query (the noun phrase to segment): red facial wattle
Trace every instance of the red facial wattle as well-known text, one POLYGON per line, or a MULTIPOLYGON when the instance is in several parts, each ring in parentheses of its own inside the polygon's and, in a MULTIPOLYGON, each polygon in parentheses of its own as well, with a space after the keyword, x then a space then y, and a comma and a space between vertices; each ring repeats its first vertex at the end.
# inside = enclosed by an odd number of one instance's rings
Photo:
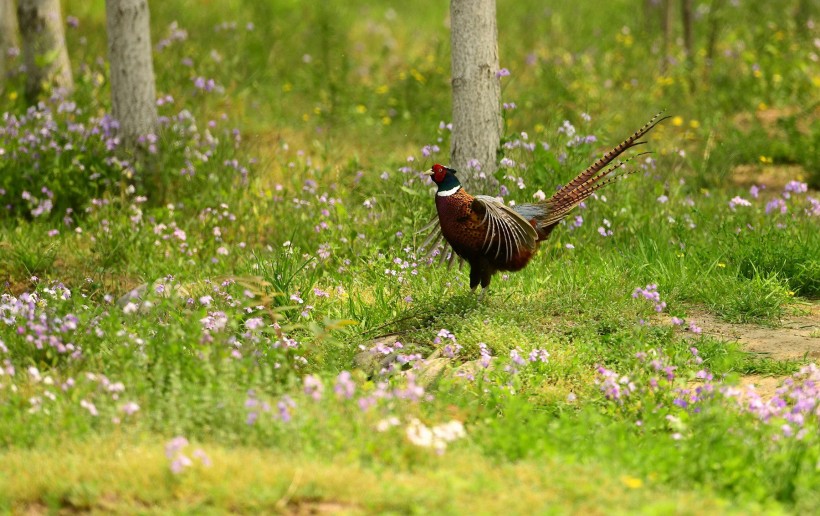
POLYGON ((434 182, 439 183, 445 179, 446 173, 446 168, 439 164, 434 164, 432 168, 433 173, 432 177, 433 177, 434 182))

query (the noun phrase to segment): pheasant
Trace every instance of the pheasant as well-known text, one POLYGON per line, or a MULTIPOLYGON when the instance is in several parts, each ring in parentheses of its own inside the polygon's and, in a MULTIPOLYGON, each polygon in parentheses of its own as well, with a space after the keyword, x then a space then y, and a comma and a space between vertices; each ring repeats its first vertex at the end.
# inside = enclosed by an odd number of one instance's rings
MULTIPOLYGON (((443 239, 450 245, 455 254, 448 255, 451 266, 456 256, 470 264, 470 288, 474 290, 480 284, 483 290, 488 287, 492 276, 499 271, 518 271, 524 268, 536 253, 539 243, 547 239, 557 224, 569 214, 571 210, 599 189, 634 172, 624 167, 630 159, 619 161, 606 168, 613 160, 630 148, 646 143, 638 140, 668 117, 660 118, 660 112, 634 134, 606 153, 574 179, 556 191, 550 198, 540 202, 507 206, 494 197, 485 195, 471 196, 462 186, 456 175, 456 170, 436 163, 428 173, 437 186, 435 201, 438 215, 420 231, 434 230, 420 247, 427 248, 432 242, 431 253, 443 239)), ((447 259, 444 252, 441 259, 447 259)))

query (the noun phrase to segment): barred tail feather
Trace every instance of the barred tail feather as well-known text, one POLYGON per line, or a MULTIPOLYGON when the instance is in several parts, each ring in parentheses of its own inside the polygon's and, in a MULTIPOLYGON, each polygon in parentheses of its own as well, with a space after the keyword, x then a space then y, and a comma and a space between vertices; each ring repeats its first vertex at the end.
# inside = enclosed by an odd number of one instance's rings
POLYGON ((643 136, 653 129, 656 125, 671 117, 667 116, 660 119, 662 112, 660 112, 631 136, 606 153, 589 167, 566 185, 560 191, 571 191, 584 184, 596 175, 599 171, 605 167, 614 159, 630 148, 647 143, 638 140, 643 136))
POLYGON ((628 162, 649 152, 645 152, 635 155, 625 160, 610 164, 628 149, 647 143, 639 140, 660 123, 671 117, 661 117, 661 111, 642 127, 628 138, 607 152, 579 175, 561 188, 551 197, 542 203, 543 209, 543 215, 536 217, 539 233, 539 239, 544 240, 549 234, 553 226, 566 217, 571 210, 601 188, 634 173, 634 169, 626 168, 628 162))
POLYGON ((626 165, 634 159, 652 153, 644 152, 610 166, 604 171, 569 191, 562 189, 545 202, 548 208, 546 218, 542 220, 545 225, 555 224, 565 217, 572 209, 585 200, 598 190, 610 184, 624 179, 635 172, 635 168, 627 168, 626 165))

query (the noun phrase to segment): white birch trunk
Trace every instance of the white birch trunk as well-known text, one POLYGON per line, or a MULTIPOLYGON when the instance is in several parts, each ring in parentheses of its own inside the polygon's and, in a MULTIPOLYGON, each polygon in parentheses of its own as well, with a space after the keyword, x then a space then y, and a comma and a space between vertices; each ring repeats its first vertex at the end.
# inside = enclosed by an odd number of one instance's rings
POLYGON ((139 136, 154 132, 157 120, 156 95, 149 22, 150 18, 147 0, 106 0, 106 13, 111 82, 112 106, 113 116, 119 123, 119 132, 127 146, 133 144, 139 136))
POLYGON ((46 86, 53 85, 71 91, 73 87, 73 79, 65 41, 65 36, 59 0, 19 0, 17 11, 19 26, 22 37, 22 53, 27 75, 26 86, 26 96, 32 101, 46 86))
POLYGON ((451 165, 457 170, 467 172, 467 163, 474 159, 481 163, 481 170, 488 175, 495 171, 497 154, 503 129, 500 102, 500 78, 496 75, 499 69, 497 37, 496 8, 495 0, 450 0, 451 20, 453 130, 451 140, 451 165))
POLYGON ((13 0, 0 0, 0 89, 2 89, 2 83, 5 79, 9 70, 9 49, 19 47, 19 40, 17 14, 15 4, 13 0))

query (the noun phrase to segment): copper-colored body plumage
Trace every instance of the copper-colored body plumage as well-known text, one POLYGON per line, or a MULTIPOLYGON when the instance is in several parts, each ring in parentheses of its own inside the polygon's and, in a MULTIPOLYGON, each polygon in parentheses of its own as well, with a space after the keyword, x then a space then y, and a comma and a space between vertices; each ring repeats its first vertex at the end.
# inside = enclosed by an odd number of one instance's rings
POLYGON ((485 215, 481 210, 481 204, 476 202, 476 198, 462 189, 450 196, 436 198, 436 205, 442 234, 458 256, 467 261, 471 267, 471 289, 479 283, 484 287, 489 285, 491 276, 499 270, 517 271, 525 267, 537 250, 537 240, 530 246, 522 246, 513 252, 507 252, 508 249, 500 234, 489 240, 488 245, 484 245, 488 231, 485 215))
POLYGON ((438 164, 432 167, 431 176, 438 187, 435 202, 438 216, 422 230, 434 230, 421 247, 444 240, 454 249, 451 261, 456 255, 470 264, 470 287, 474 289, 480 284, 484 288, 488 287, 493 274, 499 270, 516 271, 524 268, 537 251, 539 242, 547 239, 556 225, 575 207, 600 188, 631 173, 624 165, 630 160, 620 161, 604 169, 616 158, 630 148, 645 143, 638 140, 664 119, 657 114, 652 120, 620 144, 609 151, 574 179, 562 187, 550 198, 542 202, 522 204, 509 207, 490 196, 472 196, 463 189, 455 175, 456 171, 438 164))

